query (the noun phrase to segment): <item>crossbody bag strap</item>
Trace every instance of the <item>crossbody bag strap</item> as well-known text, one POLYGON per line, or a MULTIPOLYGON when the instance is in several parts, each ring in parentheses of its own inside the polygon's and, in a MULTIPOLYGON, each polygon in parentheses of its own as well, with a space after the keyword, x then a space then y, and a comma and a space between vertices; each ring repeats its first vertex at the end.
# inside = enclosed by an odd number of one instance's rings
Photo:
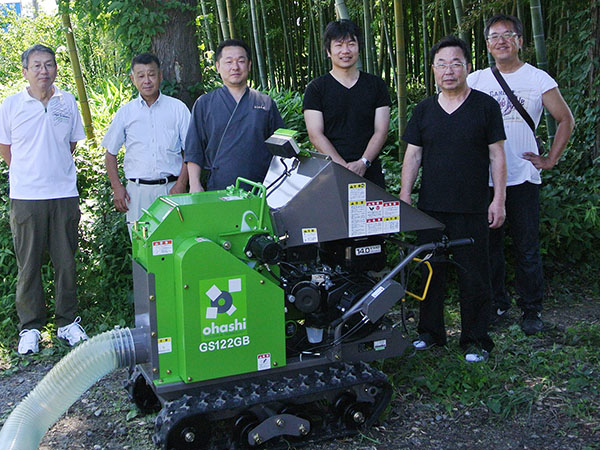
POLYGON ((516 97, 502 76, 498 68, 495 65, 491 67, 491 71, 511 102, 529 126, 534 134, 535 136, 535 125, 530 115, 516 97))

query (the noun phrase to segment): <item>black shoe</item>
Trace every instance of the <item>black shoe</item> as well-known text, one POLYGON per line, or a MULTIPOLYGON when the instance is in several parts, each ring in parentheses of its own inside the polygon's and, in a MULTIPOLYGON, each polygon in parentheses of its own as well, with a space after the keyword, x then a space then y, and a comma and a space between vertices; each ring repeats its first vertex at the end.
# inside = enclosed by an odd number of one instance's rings
POLYGON ((543 327, 543 323, 541 319, 541 313, 534 311, 524 311, 522 316, 521 323, 521 328, 526 335, 533 335, 542 331, 543 327))

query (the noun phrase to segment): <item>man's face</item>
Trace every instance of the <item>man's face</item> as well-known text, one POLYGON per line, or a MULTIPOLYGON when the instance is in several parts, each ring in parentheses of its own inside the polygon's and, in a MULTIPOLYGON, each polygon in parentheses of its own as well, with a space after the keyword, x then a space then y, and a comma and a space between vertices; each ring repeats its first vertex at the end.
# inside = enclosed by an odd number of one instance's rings
POLYGON ((143 98, 153 100, 158 97, 162 75, 160 69, 155 62, 148 64, 135 64, 132 69, 130 76, 131 79, 143 98))
POLYGON ((491 53, 495 61, 509 61, 518 58, 518 54, 523 42, 522 37, 517 35, 513 25, 511 22, 497 22, 491 26, 486 37, 486 43, 488 51, 491 53))
POLYGON ((50 53, 34 51, 29 55, 27 67, 22 69, 22 74, 31 86, 42 90, 46 90, 50 88, 56 79, 57 71, 56 62, 50 53))
POLYGON ((246 85, 251 65, 251 62, 248 58, 245 50, 243 47, 235 46, 228 46, 223 48, 219 59, 216 63, 216 68, 222 79, 225 86, 232 87, 240 87, 246 85))
POLYGON ((349 68, 353 66, 357 63, 359 55, 359 44, 355 37, 346 36, 346 37, 334 40, 331 41, 329 50, 327 53, 331 60, 333 66, 339 68, 349 68))
POLYGON ((433 63, 434 75, 436 83, 443 91, 461 90, 465 88, 467 75, 471 69, 471 64, 466 62, 462 49, 459 47, 444 47, 435 54, 433 63))

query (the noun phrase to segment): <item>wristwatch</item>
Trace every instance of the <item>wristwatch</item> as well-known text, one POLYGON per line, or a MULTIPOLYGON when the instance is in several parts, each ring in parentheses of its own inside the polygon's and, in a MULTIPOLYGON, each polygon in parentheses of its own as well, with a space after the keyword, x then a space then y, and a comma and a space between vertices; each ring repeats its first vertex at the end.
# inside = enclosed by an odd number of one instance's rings
POLYGON ((369 168, 370 167, 372 163, 367 158, 363 157, 362 156, 360 160, 364 163, 367 168, 369 168))

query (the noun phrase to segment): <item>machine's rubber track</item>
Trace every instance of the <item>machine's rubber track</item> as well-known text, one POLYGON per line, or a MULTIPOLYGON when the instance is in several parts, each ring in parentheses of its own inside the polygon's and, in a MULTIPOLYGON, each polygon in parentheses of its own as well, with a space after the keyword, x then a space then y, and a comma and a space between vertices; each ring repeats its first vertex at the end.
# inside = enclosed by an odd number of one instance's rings
POLYGON ((154 443, 164 449, 195 449, 290 448, 290 444, 296 447, 313 442, 345 436, 372 426, 390 401, 392 389, 384 374, 365 363, 360 362, 355 364, 337 363, 315 369, 305 369, 279 375, 275 374, 213 387, 193 396, 185 395, 174 401, 166 403, 156 419, 154 443), (261 445, 248 443, 248 432, 268 417, 283 413, 296 415, 310 421, 310 431, 299 437, 276 437, 261 445))

